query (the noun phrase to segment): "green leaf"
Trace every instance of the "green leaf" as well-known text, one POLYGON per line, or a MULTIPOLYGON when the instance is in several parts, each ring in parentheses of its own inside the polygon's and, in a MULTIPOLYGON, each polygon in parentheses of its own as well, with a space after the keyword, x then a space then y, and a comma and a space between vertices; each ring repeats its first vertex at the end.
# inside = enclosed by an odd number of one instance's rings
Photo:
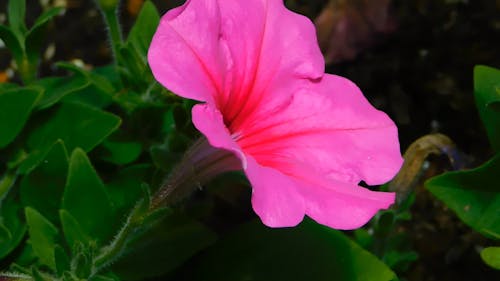
POLYGON ((22 38, 27 29, 25 24, 26 6, 26 0, 9 0, 7 8, 7 13, 10 27, 18 34, 19 38, 22 38))
POLYGON ((99 67, 89 71, 78 66, 72 63, 64 62, 59 62, 55 65, 60 68, 65 69, 81 76, 85 77, 94 85, 101 90, 107 93, 111 94, 115 92, 115 88, 111 81, 117 81, 120 77, 115 77, 114 68, 109 66, 99 67))
POLYGON ((142 183, 150 180, 152 172, 152 167, 148 164, 141 164, 128 167, 119 171, 107 185, 107 189, 116 214, 125 217, 125 212, 133 208, 137 202, 141 199, 143 194, 142 183))
POLYGON ((44 90, 45 95, 43 97, 37 104, 37 109, 44 109, 53 105, 66 96, 77 91, 81 90, 86 87, 90 85, 89 80, 85 77, 77 74, 73 76, 67 77, 51 77, 39 79, 35 82, 35 85, 41 86, 44 90))
POLYGON ((142 145, 137 142, 125 142, 106 140, 102 145, 105 151, 105 153, 102 159, 115 164, 119 165, 123 165, 128 164, 136 160, 140 155, 142 151, 142 145))
POLYGON ((70 270, 70 261, 68 256, 64 249, 59 245, 56 245, 54 249, 54 254, 56 269, 57 275, 60 276, 66 271, 70 270))
MULTIPOLYGON (((3 25, 0 25, 0 37, 12 54, 12 55, 14 59, 18 64, 23 60, 24 54, 24 48, 22 44, 15 33, 9 28, 3 25)), ((10 1, 13 2, 13 0, 10 1)))
POLYGON ((481 257, 486 264, 495 269, 500 270, 500 247, 490 247, 483 249, 480 254, 481 257))
POLYGON ((75 102, 87 104, 99 108, 109 105, 113 101, 113 97, 117 92, 113 83, 117 83, 120 79, 116 71, 114 66, 107 66, 95 68, 91 71, 87 71, 69 63, 57 63, 58 67, 67 69, 86 77, 91 85, 64 97, 63 102, 75 102))
POLYGON ((59 139, 63 141, 68 151, 71 151, 77 147, 81 148, 87 152, 91 150, 119 127, 121 121, 119 117, 92 107, 81 104, 63 103, 57 110, 49 120, 34 130, 28 138, 27 144, 30 149, 30 155, 20 167, 20 171, 23 173, 28 171, 40 163, 46 153, 52 144, 59 139))
POLYGON ((26 226, 21 222, 19 213, 21 213, 22 208, 18 202, 16 196, 11 192, 2 202, 0 205, 0 233, 0 238, 0 260, 6 256, 14 250, 21 242, 23 238, 26 231, 26 226))
POLYGON ((12 170, 7 170, 0 180, 0 204, 5 197, 9 192, 14 185, 18 176, 15 170, 11 169, 12 170))
POLYGON ((29 207, 28 206, 25 210, 26 219, 27 221, 30 240, 31 244, 36 255, 39 259, 40 263, 47 266, 53 270, 55 270, 55 263, 54 248, 56 245, 56 238, 58 234, 58 230, 53 224, 34 209, 29 207))
POLYGON ((21 202, 25 206, 29 206, 36 209, 45 217, 55 224, 58 222, 58 211, 61 205, 62 196, 64 191, 66 176, 68 169, 68 155, 63 143, 61 140, 55 142, 43 160, 38 166, 22 179, 20 187, 21 202))
POLYGON ((478 108, 481 118, 486 128, 487 133, 492 146, 495 151, 500 152, 500 111, 496 110, 500 107, 500 70, 485 66, 476 66, 474 69, 474 84, 476 104, 478 108))
POLYGON ((196 253, 214 243, 216 238, 215 233, 199 223, 179 214, 171 213, 159 223, 147 232, 131 241, 127 248, 128 252, 113 265, 113 271, 125 280, 142 280, 169 272, 179 266, 196 253))
POLYGON ((64 210, 60 210, 59 215, 60 213, 60 219, 65 239, 71 250, 74 254, 76 252, 75 249, 81 245, 85 246, 90 245, 92 241, 90 237, 83 231, 79 223, 68 211, 64 210))
POLYGON ((277 281, 312 280, 318 281, 327 280, 385 281, 393 280, 396 276, 390 269, 374 256, 360 247, 340 232, 320 225, 306 218, 299 226, 292 228, 272 229, 265 226, 259 221, 254 221, 240 227, 212 247, 208 249, 192 264, 186 266, 187 280, 231 280, 235 281, 252 280, 273 280, 277 281))
POLYGON ((500 239, 500 199, 500 189, 498 183, 498 176, 500 169, 500 155, 498 155, 478 168, 466 171, 462 171, 450 172, 433 178, 425 183, 427 189, 433 193, 437 198, 441 200, 458 215, 458 217, 471 227, 488 237, 500 239))
POLYGON ((153 36, 159 24, 160 16, 155 6, 150 0, 145 1, 135 23, 132 28, 129 34, 127 39, 127 43, 131 43, 140 53, 143 57, 146 63, 146 59, 147 52, 153 36))
POLYGON ((84 151, 80 149, 75 149, 71 156, 67 181, 65 191, 63 197, 63 209, 67 210, 78 222, 84 232, 99 241, 106 241, 113 235, 117 228, 116 222, 113 219, 112 211, 109 199, 103 183, 92 166, 84 151))
POLYGON ((40 92, 36 90, 27 88, 20 88, 18 89, 8 90, 0 94, 0 148, 4 147, 14 140, 14 139, 23 128, 35 104, 40 96, 40 92))
POLYGON ((45 28, 48 22, 55 16, 60 13, 63 9, 60 7, 56 7, 50 9, 46 11, 37 19, 32 27, 26 35, 26 39, 25 48, 27 57, 31 64, 36 64, 40 57, 40 53, 44 38, 45 34, 45 28))

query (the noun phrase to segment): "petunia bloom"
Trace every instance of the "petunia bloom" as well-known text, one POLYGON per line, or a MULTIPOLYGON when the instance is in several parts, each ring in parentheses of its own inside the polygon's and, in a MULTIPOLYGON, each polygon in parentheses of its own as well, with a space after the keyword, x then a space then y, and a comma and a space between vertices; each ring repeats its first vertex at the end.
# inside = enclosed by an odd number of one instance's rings
POLYGON ((272 227, 296 226, 307 215, 320 223, 336 229, 351 229, 363 226, 379 209, 388 208, 394 201, 394 194, 369 190, 358 185, 362 180, 371 185, 382 184, 394 177, 402 163, 396 127, 386 114, 372 107, 355 84, 344 78, 324 73, 324 60, 318 46, 313 24, 306 18, 286 9, 282 0, 189 0, 182 6, 171 10, 163 16, 150 46, 148 60, 155 78, 168 89, 180 96, 202 102, 192 108, 192 119, 195 126, 206 138, 213 149, 235 155, 241 164, 234 166, 243 170, 252 186, 252 207, 264 224, 272 227))

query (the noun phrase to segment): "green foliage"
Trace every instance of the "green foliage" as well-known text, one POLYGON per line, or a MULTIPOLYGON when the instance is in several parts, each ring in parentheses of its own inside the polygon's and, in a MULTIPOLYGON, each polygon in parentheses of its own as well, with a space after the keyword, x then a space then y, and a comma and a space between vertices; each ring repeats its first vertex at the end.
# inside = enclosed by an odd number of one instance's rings
POLYGON ((112 210, 108 195, 102 182, 94 169, 91 165, 84 151, 80 149, 75 149, 72 154, 70 159, 68 176, 62 202, 62 208, 72 215, 82 228, 83 233, 87 234, 97 240, 102 241, 106 241, 113 235, 113 231, 117 228, 112 219, 112 210))
POLYGON ((499 214, 500 206, 500 191, 497 183, 498 179, 497 175, 500 170, 500 155, 497 156, 480 167, 467 171, 450 172, 438 177, 436 177, 427 182, 427 188, 438 198, 443 201, 467 224, 484 235, 491 238, 500 239, 500 218, 499 214))
POLYGON ((24 88, 19 89, 13 89, 2 92, 0 92, 0 148, 4 147, 14 140, 25 124, 34 106, 41 95, 40 92, 34 89, 24 88))
POLYGON ((474 70, 474 85, 476 105, 477 105, 480 115, 487 132, 491 144, 493 148, 497 153, 500 152, 500 95, 500 70, 491 67, 483 66, 476 66, 474 70))
POLYGON ((496 175, 500 172, 500 157, 498 150, 500 143, 499 126, 500 116, 500 112, 495 109, 495 105, 500 101, 500 71, 486 66, 476 66, 474 74, 475 96, 480 115, 486 128, 491 143, 497 154, 491 160, 479 167, 468 171, 462 171, 450 172, 434 178, 430 180, 426 183, 427 188, 437 197, 445 202, 463 221, 476 230, 491 238, 500 239, 500 218, 497 213, 500 209, 500 190, 498 187, 496 175))
POLYGON ((2 39, 10 50, 17 65, 18 71, 24 83, 32 83, 37 77, 37 70, 40 59, 40 54, 46 27, 50 20, 63 10, 60 8, 53 8, 45 12, 36 19, 32 27, 28 29, 25 24, 26 4, 26 0, 9 0, 7 9, 8 11, 9 26, 0 25, 0 39, 2 39))
MULTIPOLYGON (((487 134, 495 154, 491 159, 479 167, 470 170, 450 172, 433 178, 426 182, 426 187, 438 198, 457 214, 460 219, 475 230, 492 239, 500 239, 500 189, 498 183, 498 175, 500 171, 500 110, 498 110, 500 102, 500 70, 485 66, 477 66, 474 71, 474 84, 476 104, 481 118, 485 126, 487 134)), ((482 259, 489 265, 498 268, 498 249, 492 249, 481 252, 482 259)))
POLYGON ((500 247, 489 247, 484 249, 483 249, 480 254, 485 263, 494 268, 500 270, 500 247))
POLYGON ((25 214, 28 227, 29 235, 29 242, 32 246, 33 250, 41 265, 45 265, 55 271, 55 255, 54 248, 56 244, 56 239, 58 234, 58 230, 53 224, 34 209, 27 207, 25 210, 25 214))
POLYGON ((391 270, 374 256, 363 249, 340 232, 319 225, 309 220, 305 220, 298 227, 286 229, 271 229, 266 227, 259 221, 254 221, 240 227, 209 249, 197 259, 194 267, 186 268, 187 280, 309 280, 366 280, 372 281, 393 280, 396 276, 391 270))

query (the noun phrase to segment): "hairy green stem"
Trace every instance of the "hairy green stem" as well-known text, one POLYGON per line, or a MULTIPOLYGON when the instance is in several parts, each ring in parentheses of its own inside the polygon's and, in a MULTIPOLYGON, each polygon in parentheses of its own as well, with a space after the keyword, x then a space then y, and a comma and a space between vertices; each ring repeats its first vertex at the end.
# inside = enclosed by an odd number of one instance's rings
POLYGON ((123 41, 122 32, 121 27, 119 22, 117 9, 113 10, 103 10, 102 11, 107 25, 109 29, 108 28, 109 33, 110 41, 114 59, 116 64, 118 63, 119 49, 123 41))

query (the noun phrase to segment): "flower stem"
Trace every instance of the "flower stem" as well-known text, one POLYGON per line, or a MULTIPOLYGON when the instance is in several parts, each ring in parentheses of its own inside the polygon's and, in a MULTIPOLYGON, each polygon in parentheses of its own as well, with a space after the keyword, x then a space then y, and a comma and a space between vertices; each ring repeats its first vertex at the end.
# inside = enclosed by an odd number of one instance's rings
POLYGON ((148 197, 138 203, 131 212, 124 225, 118 233, 113 241, 107 246, 101 249, 101 253, 94 259, 92 274, 96 274, 119 258, 124 253, 129 242, 141 232, 146 231, 153 225, 163 218, 165 214, 163 207, 177 202, 185 198, 193 192, 199 186, 207 182, 217 175, 222 173, 241 169, 240 161, 231 152, 213 147, 208 142, 206 138, 202 137, 197 141, 188 149, 183 158, 168 176, 162 185, 151 199, 148 197))
POLYGON ((107 25, 109 29, 109 34, 111 46, 115 63, 118 63, 119 49, 123 41, 122 32, 121 27, 119 22, 117 9, 111 10, 103 10, 102 11, 107 25))
POLYGON ((93 268, 93 274, 99 273, 102 269, 106 267, 118 259, 124 252, 129 241, 132 236, 132 234, 138 232, 141 228, 144 221, 153 212, 147 212, 148 208, 145 208, 144 205, 149 203, 146 203, 142 200, 133 208, 131 213, 128 217, 124 225, 120 230, 111 243, 107 246, 102 249, 100 254, 94 259, 93 268))

